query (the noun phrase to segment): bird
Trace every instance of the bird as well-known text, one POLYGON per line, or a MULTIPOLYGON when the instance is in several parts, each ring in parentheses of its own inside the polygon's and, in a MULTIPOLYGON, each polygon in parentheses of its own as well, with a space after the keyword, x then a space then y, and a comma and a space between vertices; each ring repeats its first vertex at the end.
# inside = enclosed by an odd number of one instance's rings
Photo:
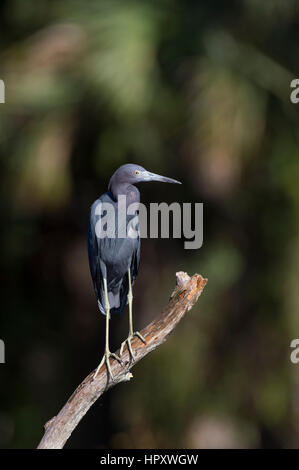
POLYGON ((106 330, 105 351, 101 361, 94 375, 94 379, 105 362, 109 379, 114 380, 110 364, 110 357, 123 364, 121 357, 126 344, 130 355, 130 360, 135 361, 131 345, 131 341, 135 335, 146 345, 145 339, 138 331, 134 331, 132 307, 133 299, 132 287, 136 279, 140 263, 140 238, 138 212, 136 209, 133 215, 127 215, 128 206, 133 203, 137 203, 137 208, 140 201, 140 193, 135 184, 143 182, 151 182, 155 181, 168 183, 181 184, 179 181, 150 172, 141 166, 130 163, 121 166, 116 170, 109 181, 108 190, 93 203, 90 210, 88 230, 88 249, 89 265, 96 298, 100 312, 106 316, 106 330), (128 337, 121 344, 119 356, 111 352, 109 346, 109 323, 110 315, 117 313, 121 315, 124 311, 128 303, 129 309, 129 330, 128 337), (136 234, 133 238, 128 232, 133 228, 133 220, 135 221, 136 234), (121 197, 125 197, 125 205, 119 206, 121 197), (103 229, 111 224, 110 232, 103 229), (101 210, 105 207, 113 211, 101 210), (124 227, 126 223, 125 232, 120 233, 124 227), (117 220, 122 222, 115 224, 117 220))

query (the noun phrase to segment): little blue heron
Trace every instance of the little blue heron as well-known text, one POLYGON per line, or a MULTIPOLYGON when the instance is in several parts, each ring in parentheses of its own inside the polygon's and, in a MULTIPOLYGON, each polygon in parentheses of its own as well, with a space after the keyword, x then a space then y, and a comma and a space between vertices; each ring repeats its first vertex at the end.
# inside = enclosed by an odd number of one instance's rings
POLYGON ((182 184, 178 181, 149 172, 139 165, 131 164, 125 164, 116 170, 109 182, 108 191, 92 204, 90 214, 88 236, 88 243, 89 265, 100 312, 106 315, 106 341, 105 352, 94 376, 95 378, 102 365, 106 363, 109 378, 113 379, 110 364, 110 356, 122 363, 121 357, 109 351, 109 323, 110 313, 117 313, 122 314, 128 302, 129 305, 129 334, 127 338, 121 345, 120 356, 126 343, 132 360, 134 360, 131 344, 132 337, 137 336, 143 343, 147 343, 138 331, 134 332, 133 328, 132 305, 132 286, 137 276, 140 262, 140 237, 138 232, 135 238, 128 235, 127 229, 125 235, 119 236, 118 211, 119 196, 126 196, 126 207, 122 207, 126 212, 125 217, 120 218, 126 223, 126 230, 132 218, 137 216, 137 210, 133 216, 126 215, 129 204, 140 202, 140 194, 134 184, 142 182, 155 181, 182 184), (114 229, 113 236, 101 236, 98 231, 97 225, 101 216, 98 205, 104 205, 103 203, 111 204, 114 211, 114 229))

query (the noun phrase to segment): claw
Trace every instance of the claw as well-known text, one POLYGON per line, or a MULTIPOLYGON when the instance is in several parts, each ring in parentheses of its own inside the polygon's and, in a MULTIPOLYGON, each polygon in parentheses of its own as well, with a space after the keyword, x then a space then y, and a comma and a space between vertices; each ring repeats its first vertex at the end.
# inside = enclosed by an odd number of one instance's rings
POLYGON ((112 353, 108 350, 104 355, 93 377, 93 381, 97 376, 99 371, 104 363, 106 364, 108 375, 108 382, 110 378, 113 383, 114 379, 111 369, 110 362, 110 357, 114 358, 116 360, 122 365, 123 363, 122 359, 114 353, 112 353))
POLYGON ((136 335, 145 345, 146 343, 146 341, 144 337, 137 331, 138 332, 133 333, 133 335, 136 335))
POLYGON ((131 361, 134 362, 134 356, 131 344, 131 341, 135 335, 136 336, 145 344, 146 344, 146 341, 144 337, 137 331, 128 336, 128 338, 124 341, 121 343, 120 352, 120 356, 122 356, 123 350, 126 343, 130 354, 131 361))

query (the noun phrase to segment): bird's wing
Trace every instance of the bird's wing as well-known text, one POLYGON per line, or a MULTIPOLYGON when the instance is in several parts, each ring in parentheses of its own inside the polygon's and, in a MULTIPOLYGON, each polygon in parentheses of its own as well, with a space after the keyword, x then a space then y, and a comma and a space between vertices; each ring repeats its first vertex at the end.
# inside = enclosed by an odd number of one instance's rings
POLYGON ((138 229, 138 236, 137 241, 136 248, 133 255, 131 265, 131 272, 132 284, 133 284, 138 274, 140 262, 140 237, 139 226, 138 229))
MULTIPOLYGON (((135 248, 132 255, 131 260, 130 268, 131 276, 131 280, 132 286, 136 279, 138 272, 140 261, 140 237, 139 235, 135 242, 135 248)), ((129 290, 128 273, 126 273, 123 277, 121 282, 119 300, 120 298, 120 306, 117 310, 121 315, 124 311, 128 302, 127 298, 129 290)))
MULTIPOLYGON (((113 202, 109 192, 105 193, 92 204, 90 211, 88 234, 88 245, 89 265, 99 308, 101 312, 105 314, 104 285, 103 281, 104 277, 107 279, 106 260, 107 255, 111 257, 115 257, 116 247, 115 239, 97 237, 96 228, 99 218, 99 214, 97 214, 97 208, 99 203, 109 203, 113 202)), ((107 280, 108 284, 109 280, 107 280)))
POLYGON ((90 212, 89 222, 88 227, 88 251, 89 263, 92 279, 94 280, 96 269, 98 253, 98 249, 97 242, 95 234, 95 216, 94 211, 92 205, 90 212))
MULTIPOLYGON (((96 219, 95 210, 99 200, 96 200, 91 207, 89 220, 88 233, 88 253, 90 270, 97 299, 99 300, 101 289, 102 291, 101 281, 102 277, 100 272, 99 253, 98 239, 97 239, 95 231, 96 223, 96 219)), ((99 302, 99 307, 102 312, 101 307, 99 302)))
POLYGON ((138 226, 138 236, 136 239, 124 238, 118 238, 118 229, 116 223, 115 230, 116 238, 97 237, 96 232, 96 227, 99 217, 96 213, 97 205, 101 202, 112 202, 110 193, 105 193, 99 199, 95 201, 91 207, 89 222, 88 239, 88 248, 90 269, 95 291, 98 301, 100 312, 105 313, 105 308, 103 277, 107 278, 108 293, 111 312, 115 312, 122 313, 126 307, 128 290, 128 269, 130 266, 131 272, 132 285, 137 277, 140 261, 140 235, 138 226))

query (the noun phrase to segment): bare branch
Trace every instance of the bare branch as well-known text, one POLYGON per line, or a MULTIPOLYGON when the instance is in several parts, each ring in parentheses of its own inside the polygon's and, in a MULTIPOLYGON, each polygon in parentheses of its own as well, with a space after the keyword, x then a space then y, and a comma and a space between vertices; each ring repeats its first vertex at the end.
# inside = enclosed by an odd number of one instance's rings
POLYGON ((146 346, 137 338, 132 339, 132 347, 134 354, 134 363, 130 362, 129 352, 126 348, 122 357, 125 365, 121 365, 116 361, 111 361, 111 369, 115 380, 107 382, 107 376, 106 367, 104 364, 95 379, 93 379, 94 371, 90 373, 78 387, 58 414, 57 416, 48 421, 45 425, 45 433, 38 447, 40 449, 61 449, 68 439, 73 431, 95 401, 106 391, 118 383, 130 380, 133 376, 129 371, 137 362, 164 342, 168 336, 176 326, 181 319, 194 305, 197 301, 207 281, 201 275, 196 274, 190 278, 187 273, 181 272, 176 273, 177 281, 176 287, 168 303, 158 318, 141 331, 142 336, 146 339, 146 346))

